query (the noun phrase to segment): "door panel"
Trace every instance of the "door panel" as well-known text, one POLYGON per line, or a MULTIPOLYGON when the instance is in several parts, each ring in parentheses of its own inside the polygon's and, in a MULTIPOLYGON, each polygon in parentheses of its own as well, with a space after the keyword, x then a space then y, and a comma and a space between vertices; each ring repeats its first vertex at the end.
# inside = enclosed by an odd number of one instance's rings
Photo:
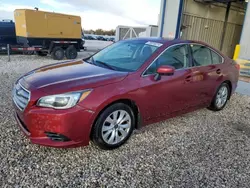
MULTIPOLYGON (((145 112, 146 116, 145 120, 147 121, 152 119, 157 118, 164 116, 166 116, 182 108, 184 108, 184 103, 187 98, 182 94, 189 84, 184 82, 185 77, 187 77, 190 73, 190 71, 180 70, 181 71, 176 71, 176 73, 172 76, 163 76, 162 75, 161 80, 157 81, 154 80, 154 75, 153 75, 143 78, 143 85, 140 90, 144 93, 144 95, 143 99, 146 104, 145 112)), ((185 95, 189 97, 189 94, 185 95)))
POLYGON ((185 44, 175 45, 165 50, 148 68, 143 75, 149 75, 140 78, 141 87, 138 92, 144 95, 139 99, 140 103, 144 106, 143 112, 145 121, 152 121, 156 119, 160 120, 166 117, 172 116, 189 111, 193 107, 197 108, 204 103, 204 97, 200 97, 201 89, 200 84, 204 77, 196 68, 189 68, 190 64, 191 66, 192 57, 190 54, 190 50, 188 45, 185 44), (157 68, 163 65, 166 66, 171 66, 176 68, 173 76, 167 76, 161 75, 159 80, 156 81, 154 78, 157 73, 157 68))
POLYGON ((200 101, 204 104, 208 106, 211 102, 215 91, 217 87, 216 82, 222 74, 221 66, 220 65, 222 60, 221 57, 216 54, 209 48, 205 46, 197 44, 191 44, 190 46, 191 48, 193 60, 193 73, 198 80, 195 82, 198 94, 199 94, 200 101))
POLYGON ((179 111, 181 111, 187 108, 193 104, 189 98, 194 96, 194 89, 192 85, 192 70, 188 68, 190 64, 190 55, 188 45, 184 44, 181 44, 170 47, 163 52, 148 68, 143 75, 149 75, 147 76, 141 77, 142 86, 140 90, 144 95, 141 102, 144 103, 145 110, 144 114, 146 114, 145 120, 149 121, 157 118, 169 116, 179 111), (158 67, 165 65, 175 67, 175 71, 174 75, 170 76, 160 76, 160 80, 155 80, 154 78, 157 73, 158 67))
POLYGON ((145 122, 150 121, 154 119, 163 119, 166 117, 171 116, 176 113, 189 111, 191 108, 199 106, 201 102, 197 92, 197 85, 195 82, 192 69, 180 69, 182 70, 177 70, 173 76, 161 76, 161 80, 157 81, 154 80, 154 75, 148 76, 140 79, 142 84, 138 92, 143 93, 143 97, 139 98, 140 103, 144 105, 145 122))
POLYGON ((64 38, 66 36, 72 36, 73 32, 73 28, 74 21, 73 19, 69 17, 70 18, 65 18, 65 16, 61 16, 50 14, 48 14, 47 25, 48 35, 53 36, 57 36, 55 37, 62 36, 64 38))
POLYGON ((193 70, 194 78, 193 77, 194 81, 193 84, 194 84, 197 90, 197 94, 200 100, 201 104, 203 104, 207 107, 210 103, 213 97, 216 86, 215 84, 218 77, 217 71, 218 69, 216 65, 209 65, 207 66, 195 67, 191 70, 193 70))

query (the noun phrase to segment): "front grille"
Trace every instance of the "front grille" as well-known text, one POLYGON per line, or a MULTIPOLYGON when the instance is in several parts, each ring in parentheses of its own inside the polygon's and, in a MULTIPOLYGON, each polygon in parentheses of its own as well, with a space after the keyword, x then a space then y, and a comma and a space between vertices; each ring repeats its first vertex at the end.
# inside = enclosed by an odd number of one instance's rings
POLYGON ((13 93, 13 100, 17 107, 22 111, 25 109, 28 104, 28 103, 30 99, 30 92, 23 87, 20 83, 18 83, 14 86, 13 93))

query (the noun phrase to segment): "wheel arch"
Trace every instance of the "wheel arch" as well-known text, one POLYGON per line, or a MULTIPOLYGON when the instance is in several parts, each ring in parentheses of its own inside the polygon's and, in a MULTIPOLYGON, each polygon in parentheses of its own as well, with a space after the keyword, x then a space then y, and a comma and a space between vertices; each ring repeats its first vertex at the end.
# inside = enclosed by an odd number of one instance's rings
POLYGON ((139 129, 142 125, 142 122, 140 110, 138 106, 135 101, 127 98, 121 98, 123 99, 118 99, 111 102, 110 102, 106 105, 100 110, 99 109, 97 116, 96 114, 95 118, 91 127, 91 131, 90 136, 91 138, 93 128, 98 118, 103 112, 105 110, 109 107, 113 105, 114 104, 118 103, 122 103, 128 105, 132 110, 134 114, 135 118, 135 123, 136 121, 135 128, 135 129, 139 129))
POLYGON ((230 80, 226 80, 221 84, 225 83, 228 84, 230 90, 230 94, 228 98, 229 100, 231 98, 232 92, 232 82, 230 80))

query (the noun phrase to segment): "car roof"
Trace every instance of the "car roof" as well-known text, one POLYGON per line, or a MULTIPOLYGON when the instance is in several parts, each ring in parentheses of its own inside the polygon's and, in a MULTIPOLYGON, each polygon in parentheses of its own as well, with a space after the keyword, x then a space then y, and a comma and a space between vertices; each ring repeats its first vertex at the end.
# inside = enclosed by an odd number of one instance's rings
POLYGON ((171 44, 186 43, 195 43, 207 46, 209 46, 209 45, 205 43, 200 41, 190 40, 174 39, 169 38, 157 37, 141 37, 143 38, 138 38, 126 39, 128 40, 141 41, 145 41, 156 42, 164 44, 171 44))
POLYGON ((140 38, 134 38, 128 39, 126 40, 139 41, 143 41, 158 42, 163 44, 170 41, 172 40, 170 39, 158 37, 142 37, 140 38))

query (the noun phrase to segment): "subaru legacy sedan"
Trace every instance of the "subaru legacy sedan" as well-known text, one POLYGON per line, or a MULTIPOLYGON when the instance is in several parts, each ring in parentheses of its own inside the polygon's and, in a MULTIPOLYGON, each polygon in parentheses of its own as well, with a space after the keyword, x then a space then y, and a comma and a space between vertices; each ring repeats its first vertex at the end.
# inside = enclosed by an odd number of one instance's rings
POLYGON ((34 70, 21 77, 14 85, 13 94, 13 103, 15 110, 15 117, 21 129, 28 138, 35 144, 54 147, 66 147, 87 146, 91 140, 102 149, 114 149, 125 143, 131 135, 134 129, 185 113, 202 108, 207 108, 214 111, 222 110, 236 89, 239 75, 239 65, 229 58, 205 43, 193 41, 169 40, 162 38, 140 38, 117 42, 88 58, 81 60, 64 62, 42 67, 34 70))

